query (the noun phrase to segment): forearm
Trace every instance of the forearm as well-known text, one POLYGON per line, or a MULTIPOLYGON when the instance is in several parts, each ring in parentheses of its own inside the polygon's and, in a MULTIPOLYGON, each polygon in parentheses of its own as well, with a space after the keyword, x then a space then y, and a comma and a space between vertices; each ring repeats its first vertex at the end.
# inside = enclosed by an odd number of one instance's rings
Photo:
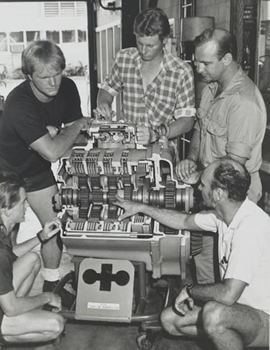
POLYGON ((194 118, 192 117, 182 117, 177 120, 169 125, 169 139, 173 139, 185 133, 189 132, 192 128, 194 124, 194 118))
POLYGON ((173 229, 179 230, 184 229, 188 229, 190 228, 184 226, 186 225, 187 214, 179 212, 175 210, 168 210, 142 204, 141 207, 140 212, 145 214, 148 216, 152 217, 152 218, 160 223, 173 229))
POLYGON ((51 140, 48 144, 47 152, 46 155, 48 156, 45 158, 51 162, 56 162, 57 160, 65 155, 71 149, 79 135, 82 128, 84 124, 83 125, 80 119, 79 119, 69 126, 62 129, 60 134, 51 139, 51 140))
POLYGON ((203 302, 214 301, 220 302, 220 303, 228 305, 232 305, 236 300, 235 300, 231 297, 230 288, 223 283, 218 283, 214 284, 197 284, 192 287, 189 291, 190 295, 194 300, 198 300, 203 302))
POLYGON ((102 89, 99 89, 97 100, 97 106, 99 107, 101 105, 105 104, 111 106, 112 103, 114 98, 113 97, 111 94, 106 91, 102 89))
POLYGON ((187 159, 193 160, 195 163, 199 159, 200 141, 200 136, 199 131, 195 129, 190 143, 188 152, 187 159))
POLYGON ((195 216, 194 214, 187 214, 176 210, 166 209, 160 208, 137 202, 133 201, 126 200, 118 195, 116 195, 116 202, 113 203, 123 209, 124 209, 124 213, 120 213, 119 220, 121 221, 128 217, 134 216, 138 213, 142 213, 150 217, 164 225, 172 228, 178 230, 202 230, 196 223, 195 216))

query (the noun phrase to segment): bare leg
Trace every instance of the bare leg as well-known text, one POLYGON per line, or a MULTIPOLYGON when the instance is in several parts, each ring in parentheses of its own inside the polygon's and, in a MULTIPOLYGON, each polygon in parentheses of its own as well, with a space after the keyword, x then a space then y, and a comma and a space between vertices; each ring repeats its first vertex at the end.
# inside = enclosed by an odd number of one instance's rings
MULTIPOLYGON (((52 204, 53 197, 57 192, 57 187, 58 186, 54 185, 45 189, 33 192, 27 192, 27 199, 29 204, 43 226, 48 221, 49 221, 56 216, 56 214, 53 209, 53 202, 52 204)), ((59 247, 57 240, 57 235, 42 246, 41 253, 43 260, 45 268, 50 269, 57 269, 59 266, 61 258, 62 246, 59 247)))
MULTIPOLYGON (((208 336, 212 340, 215 345, 217 350, 240 350, 245 348, 243 347, 251 344, 258 334, 260 329, 262 326, 261 318, 256 310, 248 306, 240 304, 236 304, 231 306, 227 306, 214 301, 213 301, 206 304, 203 311, 203 320, 204 328, 208 336)), ((269 344, 265 344, 266 347, 269 344)))
POLYGON ((64 328, 64 320, 62 316, 58 314, 51 312, 39 310, 34 310, 27 313, 18 316, 12 317, 8 317, 4 316, 2 323, 2 333, 6 341, 14 343, 37 342, 45 342, 53 340, 57 338, 62 332, 64 328))
POLYGON ((201 335, 206 335, 202 330, 202 318, 201 320, 202 308, 195 305, 193 310, 187 310, 186 315, 182 317, 178 315, 173 311, 171 307, 164 309, 161 314, 161 321, 162 325, 166 331, 172 335, 179 336, 188 336, 195 337, 201 335))
POLYGON ((34 252, 29 252, 24 255, 16 260, 13 265, 13 283, 15 294, 19 297, 27 295, 30 291, 41 266, 40 261, 39 255, 34 252))

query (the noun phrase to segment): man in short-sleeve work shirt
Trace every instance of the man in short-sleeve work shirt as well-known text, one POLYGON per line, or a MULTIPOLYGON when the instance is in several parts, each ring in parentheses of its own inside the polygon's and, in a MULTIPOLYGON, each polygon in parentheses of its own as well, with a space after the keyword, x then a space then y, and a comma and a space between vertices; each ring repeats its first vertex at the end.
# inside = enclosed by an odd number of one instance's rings
POLYGON ((126 200, 118 196, 115 204, 124 209, 124 213, 119 216, 120 221, 141 212, 162 224, 178 230, 198 230, 211 231, 218 235, 219 245, 218 259, 222 278, 220 282, 202 284, 200 283, 188 284, 182 287, 173 306, 167 307, 161 314, 161 322, 166 331, 175 336, 187 336, 191 337, 206 336, 214 343, 216 349, 228 350, 237 349, 242 349, 247 346, 257 347, 265 347, 269 345, 270 258, 270 220, 268 215, 254 203, 247 198, 247 194, 251 179, 246 169, 236 161, 229 159, 223 159, 212 163, 204 170, 201 177, 199 189, 202 195, 204 205, 210 209, 196 214, 188 214, 173 210, 155 207, 145 204, 126 200))
POLYGON ((111 106, 115 96, 122 93, 122 114, 120 118, 127 122, 132 122, 138 124, 137 133, 138 143, 145 145, 154 142, 161 136, 159 127, 162 123, 167 126, 166 136, 170 139, 174 139, 178 136, 191 130, 193 126, 195 113, 194 82, 193 72, 191 66, 165 50, 165 46, 170 33, 169 21, 165 13, 159 8, 145 10, 138 14, 134 23, 134 32, 136 36, 137 48, 127 48, 117 53, 113 63, 111 72, 102 84, 98 95, 96 111, 107 118, 111 118, 112 110, 111 106))
MULTIPOLYGON (((236 48, 235 39, 228 31, 221 29, 207 29, 195 39, 195 55, 197 70, 207 84, 203 90, 200 106, 197 112, 197 120, 189 148, 187 158, 178 164, 176 171, 180 179, 185 182, 194 183, 198 180, 200 173, 198 166, 206 167, 214 161, 226 157, 230 157, 245 165, 251 176, 251 183, 248 194, 249 199, 256 203, 262 195, 262 188, 259 171, 262 161, 261 147, 266 128, 266 108, 262 97, 257 87, 243 71, 236 61, 236 48)), ((202 236, 198 233, 192 233, 191 240, 191 247, 202 245, 202 250, 194 253, 197 280, 202 283, 208 283, 214 280, 213 245, 213 238, 211 234, 202 236)))

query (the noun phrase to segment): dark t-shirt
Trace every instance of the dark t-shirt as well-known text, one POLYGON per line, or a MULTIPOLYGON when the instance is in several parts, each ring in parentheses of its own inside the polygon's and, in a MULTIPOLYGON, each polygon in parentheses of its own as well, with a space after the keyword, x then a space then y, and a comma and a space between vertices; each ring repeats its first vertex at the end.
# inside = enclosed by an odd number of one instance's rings
POLYGON ((23 177, 32 177, 51 168, 51 163, 46 160, 37 153, 29 148, 29 145, 43 136, 48 133, 46 126, 50 125, 59 127, 63 124, 72 122, 82 117, 79 94, 75 83, 70 79, 63 77, 58 93, 51 102, 43 103, 38 100, 33 93, 29 82, 25 81, 11 91, 6 100, 4 111, 0 124, 0 168, 18 173, 23 177))
POLYGON ((3 295, 8 293, 14 289, 13 286, 13 263, 16 259, 16 256, 13 254, 12 249, 10 238, 5 235, 3 227, 0 226, 0 295, 3 295))
MULTIPOLYGON (((17 259, 16 255, 12 251, 12 246, 10 238, 6 236, 4 227, 0 224, 0 295, 4 295, 14 290, 13 283, 13 262, 17 259)), ((0 345, 6 344, 1 331, 3 317, 5 316, 0 304, 0 345)))

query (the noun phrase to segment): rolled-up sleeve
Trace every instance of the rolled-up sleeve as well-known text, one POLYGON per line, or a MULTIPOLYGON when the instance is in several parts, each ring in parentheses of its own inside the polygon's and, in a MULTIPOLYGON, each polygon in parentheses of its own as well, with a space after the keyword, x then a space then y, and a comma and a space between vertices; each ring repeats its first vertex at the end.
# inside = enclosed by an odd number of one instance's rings
POLYGON ((181 117, 194 117, 196 113, 195 104, 194 76, 193 72, 190 66, 186 66, 186 67, 183 71, 181 82, 178 86, 177 95, 176 108, 175 106, 174 117, 175 119, 179 119, 181 117))
POLYGON ((115 97, 116 96, 122 91, 122 83, 120 75, 119 66, 120 53, 117 53, 115 58, 112 64, 111 71, 106 77, 100 88, 106 91, 115 97))
POLYGON ((218 225, 217 221, 218 222, 217 218, 214 212, 212 211, 202 211, 202 212, 195 214, 194 220, 195 220, 196 225, 198 225, 201 229, 206 231, 217 232, 218 225))
POLYGON ((226 148, 226 153, 231 154, 229 153, 245 158, 250 159, 253 146, 256 142, 257 124, 259 121, 253 116, 259 113, 258 109, 254 102, 248 100, 237 97, 231 101, 230 110, 228 114, 228 138, 226 148))
POLYGON ((249 159, 251 155, 251 150, 249 146, 243 143, 237 142, 229 142, 226 147, 226 153, 236 155, 240 157, 249 159))

